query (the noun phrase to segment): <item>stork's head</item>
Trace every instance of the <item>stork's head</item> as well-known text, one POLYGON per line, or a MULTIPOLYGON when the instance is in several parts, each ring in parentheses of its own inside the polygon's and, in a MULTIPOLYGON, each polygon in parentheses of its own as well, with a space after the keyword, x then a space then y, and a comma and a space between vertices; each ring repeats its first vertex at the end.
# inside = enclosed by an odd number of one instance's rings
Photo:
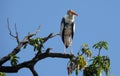
POLYGON ((67 11, 67 14, 71 17, 78 16, 78 14, 72 10, 71 9, 67 11))

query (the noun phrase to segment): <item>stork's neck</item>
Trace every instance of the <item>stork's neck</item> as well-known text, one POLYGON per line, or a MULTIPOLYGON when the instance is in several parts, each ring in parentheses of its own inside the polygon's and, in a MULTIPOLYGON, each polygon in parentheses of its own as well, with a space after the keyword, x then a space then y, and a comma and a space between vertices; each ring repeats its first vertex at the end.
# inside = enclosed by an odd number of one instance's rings
POLYGON ((65 20, 66 23, 70 23, 74 22, 74 15, 66 15, 64 16, 65 20))

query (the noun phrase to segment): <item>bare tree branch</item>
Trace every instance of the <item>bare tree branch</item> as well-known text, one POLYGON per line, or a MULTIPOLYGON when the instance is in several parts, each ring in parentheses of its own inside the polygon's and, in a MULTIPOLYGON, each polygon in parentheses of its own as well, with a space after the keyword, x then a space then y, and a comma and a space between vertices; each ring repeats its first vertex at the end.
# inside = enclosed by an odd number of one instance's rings
MULTIPOLYGON (((65 58, 66 59, 68 58, 68 59, 70 59, 75 56, 71 54, 64 54, 64 53, 51 53, 49 51, 46 51, 45 53, 40 54, 34 57, 33 59, 22 63, 15 66, 0 66, 0 70, 1 72, 10 72, 11 74, 12 72, 18 72, 19 69, 21 69, 21 68, 29 68, 31 70, 31 66, 34 66, 39 61, 45 58, 47 58, 47 57, 52 57, 52 58, 65 58)), ((37 75, 34 75, 34 76, 37 76, 37 75)), ((32 69, 34 69, 32 68, 32 69)), ((33 71, 33 70, 32 70, 33 71)))
POLYGON ((30 68, 30 69, 33 74, 33 76, 39 76, 37 72, 36 71, 32 65, 30 68))
MULTIPOLYGON (((27 42, 28 44, 29 39, 33 36, 37 34, 40 29, 40 25, 37 30, 35 32, 24 37, 24 39, 20 42, 18 44, 13 50, 13 51, 6 56, 0 59, 0 66, 4 63, 10 59, 10 56, 15 55, 20 52, 20 50, 27 42)), ((11 31, 9 28, 10 34, 12 37, 11 31)), ((8 23, 9 25, 9 22, 8 23)), ((9 26, 8 25, 8 27, 9 27, 9 26)))
POLYGON ((37 34, 40 30, 41 26, 38 26, 37 31, 36 29, 35 34, 37 34))
POLYGON ((45 41, 43 41, 44 44, 47 40, 56 36, 60 34, 55 34, 55 35, 52 33, 50 33, 47 37, 41 38, 45 41))
POLYGON ((12 32, 10 28, 9 18, 7 18, 7 23, 8 27, 9 35, 16 39, 17 43, 19 43, 19 39, 17 30, 16 23, 15 26, 16 36, 12 34, 12 32))
POLYGON ((17 43, 19 43, 19 40, 17 28, 16 23, 15 25, 16 37, 17 43))
POLYGON ((7 21, 8 29, 10 36, 14 37, 15 38, 17 37, 13 35, 11 29, 10 30, 9 18, 7 18, 7 21))

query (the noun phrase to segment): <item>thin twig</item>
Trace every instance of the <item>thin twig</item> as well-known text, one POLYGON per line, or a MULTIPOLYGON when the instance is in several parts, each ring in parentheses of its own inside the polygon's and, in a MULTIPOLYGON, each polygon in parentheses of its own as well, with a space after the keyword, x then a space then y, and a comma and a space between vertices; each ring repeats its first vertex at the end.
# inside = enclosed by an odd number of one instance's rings
POLYGON ((7 18, 7 23, 8 27, 9 35, 16 39, 17 43, 19 43, 19 39, 17 30, 16 23, 15 26, 16 36, 12 34, 12 32, 10 28, 9 18, 7 18))
POLYGON ((59 33, 52 36, 53 37, 61 35, 60 34, 59 33))
POLYGON ((35 32, 31 34, 32 33, 28 32, 28 38, 29 38, 37 34, 40 30, 40 26, 41 28, 40 24, 35 32))
POLYGON ((16 37, 17 43, 19 43, 19 40, 17 28, 16 23, 15 25, 16 37))
POLYGON ((15 38, 17 37, 13 35, 11 31, 9 22, 9 18, 7 18, 7 21, 8 29, 10 36, 14 37, 15 38))
POLYGON ((40 27, 42 26, 39 25, 35 33, 36 34, 40 31, 40 27))

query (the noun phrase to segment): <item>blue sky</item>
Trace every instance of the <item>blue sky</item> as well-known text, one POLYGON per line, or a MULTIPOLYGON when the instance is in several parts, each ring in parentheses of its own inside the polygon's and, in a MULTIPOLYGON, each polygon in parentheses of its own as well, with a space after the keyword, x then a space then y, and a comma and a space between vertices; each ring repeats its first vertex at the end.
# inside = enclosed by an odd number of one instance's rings
MULTIPOLYGON (((14 24, 16 23, 18 29, 20 40, 30 32, 34 32, 39 25, 42 25, 40 32, 35 36, 38 37, 42 37, 46 36, 50 33, 55 33, 55 34, 59 32, 61 19, 66 13, 67 9, 72 9, 77 12, 79 16, 75 18, 76 28, 72 48, 75 55, 79 50, 82 43, 88 43, 90 47, 95 43, 99 41, 104 40, 108 42, 109 44, 109 50, 107 51, 102 50, 102 54, 110 56, 111 60, 111 74, 115 76, 119 76, 120 74, 119 70, 120 66, 119 56, 120 50, 119 52, 120 35, 119 37, 120 27, 120 1, 118 0, 58 0, 33 0, 4 0, 0 0, 0 37, 1 35, 0 42, 0 58, 6 55, 12 51, 17 44, 14 38, 10 37, 7 29, 7 25, 6 21, 9 16, 12 31, 13 33, 15 32, 14 28, 14 24)), ((68 61, 68 59, 60 59, 56 58, 52 59, 53 58, 47 58, 47 59, 40 61, 36 64, 35 68, 40 76, 66 76, 67 74, 66 66, 68 61)), ((56 37, 50 40, 45 44, 45 48, 49 47, 53 48, 52 52, 63 52, 63 44, 59 36, 56 37)), ((23 62, 23 59, 28 60, 34 56, 33 48, 29 47, 28 49, 22 51, 22 52, 16 55, 20 57, 19 62, 23 62)), ((32 75, 30 71, 28 69, 24 68, 25 69, 21 69, 18 73, 7 73, 7 76, 22 76, 20 75, 26 76, 30 76, 32 75)), ((91 48, 92 49, 94 56, 98 52, 91 48)), ((83 76, 81 72, 79 72, 79 76, 83 76)), ((9 62, 5 64, 5 65, 9 65, 9 62)), ((69 53, 69 49, 67 49, 68 54, 69 53)), ((75 76, 75 74, 72 74, 72 76, 75 76)), ((103 76, 105 76, 104 73, 103 76)))

